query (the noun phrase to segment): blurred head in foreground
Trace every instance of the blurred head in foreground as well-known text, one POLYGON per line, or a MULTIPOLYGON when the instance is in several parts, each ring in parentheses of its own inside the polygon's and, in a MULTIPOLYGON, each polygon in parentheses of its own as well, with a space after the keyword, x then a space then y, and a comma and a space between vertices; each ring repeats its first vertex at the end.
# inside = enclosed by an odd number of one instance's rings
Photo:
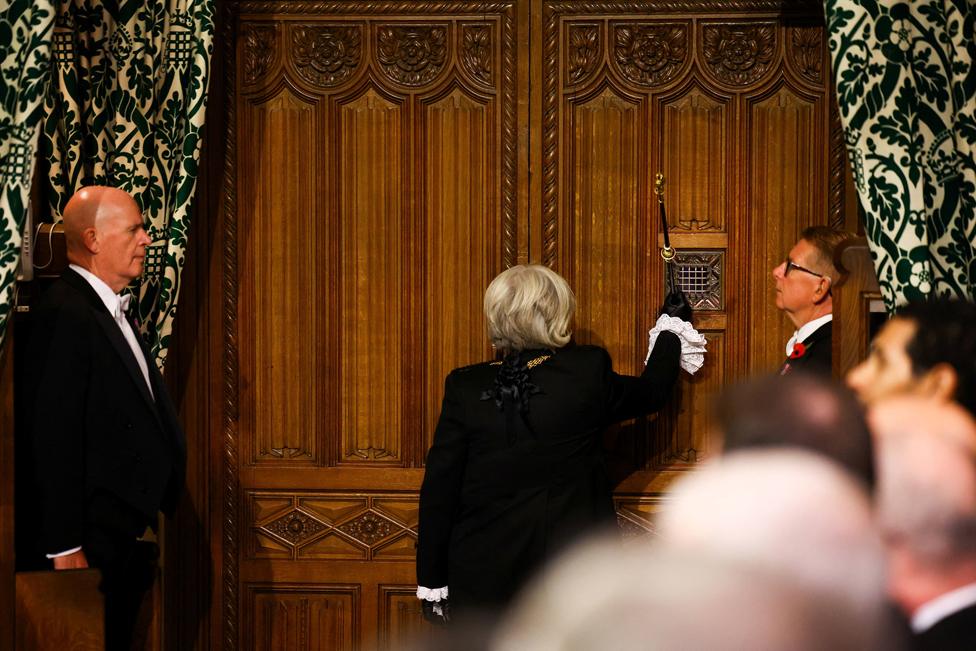
MULTIPOLYGON (((888 552, 890 572, 889 590, 892 597, 907 615, 915 618, 927 604, 952 591, 967 588, 976 592, 976 423, 966 410, 954 404, 913 397, 900 397, 881 402, 871 411, 871 421, 877 437, 879 478, 878 503, 879 519, 888 552)), ((976 644, 976 628, 971 638, 976 644)))
POLYGON ((638 544, 622 549, 616 541, 601 540, 574 550, 549 570, 512 610, 491 647, 496 651, 634 651, 650 649, 715 650, 730 649, 857 650, 878 648, 875 622, 865 621, 825 594, 802 588, 786 578, 724 558, 687 554, 638 544))
POLYGON ((841 465, 871 489, 874 484, 874 463, 871 436, 862 407, 853 393, 836 381, 820 376, 796 372, 781 376, 766 376, 733 386, 722 394, 716 404, 717 435, 721 440, 720 446, 726 453, 744 449, 793 448, 819 453, 841 465))

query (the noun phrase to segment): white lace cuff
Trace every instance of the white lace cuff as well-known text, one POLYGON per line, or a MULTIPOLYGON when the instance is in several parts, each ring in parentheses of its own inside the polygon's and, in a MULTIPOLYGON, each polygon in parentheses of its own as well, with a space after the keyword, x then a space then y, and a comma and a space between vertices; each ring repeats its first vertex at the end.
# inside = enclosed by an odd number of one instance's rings
POLYGON ((694 374, 703 366, 707 340, 688 322, 676 317, 662 314, 655 325, 649 332, 649 346, 645 364, 649 359, 659 333, 663 331, 669 331, 678 336, 681 344, 681 350, 679 363, 681 368, 690 374, 694 374))
POLYGON ((449 598, 448 586, 432 589, 422 586, 418 586, 416 594, 417 598, 422 600, 438 602, 449 598))

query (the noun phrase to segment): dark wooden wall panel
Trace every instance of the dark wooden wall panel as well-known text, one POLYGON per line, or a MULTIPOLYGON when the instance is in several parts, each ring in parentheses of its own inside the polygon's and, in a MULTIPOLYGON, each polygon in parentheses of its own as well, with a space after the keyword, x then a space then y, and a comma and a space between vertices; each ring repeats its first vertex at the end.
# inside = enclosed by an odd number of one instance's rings
POLYGON ((339 420, 327 436, 339 441, 339 463, 384 462, 403 463, 403 419, 405 347, 414 342, 405 339, 403 325, 410 320, 390 317, 410 314, 409 297, 414 289, 407 280, 405 266, 419 262, 410 258, 409 222, 411 218, 408 193, 412 182, 407 156, 410 148, 405 99, 388 99, 371 87, 359 97, 337 101, 338 164, 331 169, 339 202, 333 215, 340 233, 338 277, 326 278, 326 283, 338 286, 338 340, 328 342, 336 347, 340 362, 336 373, 320 365, 323 382, 339 386, 339 420))
POLYGON ((248 612, 251 646, 254 651, 354 651, 360 648, 358 617, 360 609, 360 586, 352 585, 323 587, 316 585, 274 584, 249 584, 247 588, 248 612))
POLYGON ((318 324, 331 318, 331 307, 308 299, 320 290, 315 273, 322 261, 320 240, 326 235, 321 228, 319 182, 325 157, 321 155, 321 102, 302 97, 286 85, 246 102, 241 113, 241 128, 253 136, 241 141, 241 189, 246 209, 241 215, 244 248, 249 254, 242 259, 241 354, 246 376, 251 380, 245 387, 242 418, 247 432, 254 434, 244 440, 250 463, 315 463, 323 460, 319 432, 317 355, 308 352, 317 340, 318 324))
POLYGON ((413 580, 420 467, 434 430, 447 371, 490 355, 481 316, 482 292, 490 279, 528 250, 519 238, 519 171, 518 98, 528 90, 515 68, 528 43, 518 37, 515 2, 450 2, 239 3, 234 19, 237 31, 234 71, 228 78, 228 182, 224 232, 225 396, 223 560, 224 648, 309 648, 306 634, 319 624, 331 639, 324 648, 391 647, 428 625, 403 621, 407 592, 384 593, 379 586, 403 586, 413 580), (357 597, 335 601, 353 583, 357 597))
MULTIPOLYGON (((424 276, 423 334, 425 338, 423 422, 426 446, 430 444, 439 413, 444 379, 451 369, 485 359, 491 355, 483 336, 482 299, 483 289, 501 267, 498 250, 490 244, 500 240, 499 224, 491 215, 497 214, 499 197, 487 190, 495 186, 499 159, 496 141, 497 102, 455 87, 447 96, 423 102, 420 107, 424 149, 421 170, 424 177, 421 211, 425 227, 422 240, 424 276), (460 331, 471 335, 463 338, 454 335, 460 331)), ((464 69, 471 68, 476 79, 488 82, 493 78, 487 61, 471 61, 464 69)), ((464 33, 468 39, 482 35, 486 48, 492 41, 488 25, 466 26, 464 33)))
POLYGON ((566 277, 577 295, 576 338, 580 343, 597 343, 608 349, 621 372, 634 373, 634 305, 639 303, 638 284, 645 270, 636 242, 641 240, 637 191, 640 176, 641 104, 620 96, 609 87, 573 106, 565 134, 572 159, 564 168, 571 177, 566 180, 567 218, 559 229, 564 236, 556 269, 566 277))
POLYGON ((413 642, 419 645, 436 640, 437 630, 422 625, 423 620, 420 603, 416 598, 416 588, 412 585, 380 585, 379 590, 379 600, 377 608, 379 613, 379 641, 378 650, 383 651, 399 649, 398 643, 404 641, 413 642))

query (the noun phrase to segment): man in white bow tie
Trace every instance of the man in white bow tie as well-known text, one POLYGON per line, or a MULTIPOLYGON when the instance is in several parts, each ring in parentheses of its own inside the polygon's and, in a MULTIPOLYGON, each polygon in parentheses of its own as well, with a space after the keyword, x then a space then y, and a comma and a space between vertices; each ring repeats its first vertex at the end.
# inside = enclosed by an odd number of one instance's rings
POLYGON ((142 345, 125 311, 129 297, 119 294, 142 273, 149 238, 139 206, 129 194, 116 188, 93 186, 80 189, 67 203, 63 216, 69 269, 48 289, 33 308, 29 353, 28 405, 34 488, 40 498, 40 549, 56 569, 98 568, 102 575, 101 589, 105 596, 107 649, 128 649, 143 596, 153 582, 157 549, 150 532, 157 528, 159 510, 169 514, 175 507, 183 486, 186 453, 183 433, 160 373, 142 345))
POLYGON ((814 226, 805 229, 785 260, 772 270, 772 275, 775 282, 776 306, 788 316, 797 329, 786 345, 786 359, 780 370, 781 375, 797 369, 824 375, 830 375, 832 366, 832 286, 839 276, 833 262, 835 250, 850 235, 826 226, 814 226))

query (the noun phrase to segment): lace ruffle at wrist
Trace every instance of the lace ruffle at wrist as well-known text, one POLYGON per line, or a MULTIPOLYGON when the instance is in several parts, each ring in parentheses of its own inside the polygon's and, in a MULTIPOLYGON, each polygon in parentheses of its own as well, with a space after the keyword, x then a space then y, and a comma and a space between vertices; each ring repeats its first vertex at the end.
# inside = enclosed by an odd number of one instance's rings
POLYGON ((435 602, 447 599, 449 595, 448 586, 432 589, 422 586, 418 586, 416 594, 417 598, 422 600, 435 602))
POLYGON ((690 374, 694 374, 703 366, 707 340, 688 322, 676 317, 662 314, 649 332, 649 346, 645 363, 646 365, 660 332, 667 331, 674 333, 679 339, 681 344, 681 350, 679 364, 681 368, 690 374))

